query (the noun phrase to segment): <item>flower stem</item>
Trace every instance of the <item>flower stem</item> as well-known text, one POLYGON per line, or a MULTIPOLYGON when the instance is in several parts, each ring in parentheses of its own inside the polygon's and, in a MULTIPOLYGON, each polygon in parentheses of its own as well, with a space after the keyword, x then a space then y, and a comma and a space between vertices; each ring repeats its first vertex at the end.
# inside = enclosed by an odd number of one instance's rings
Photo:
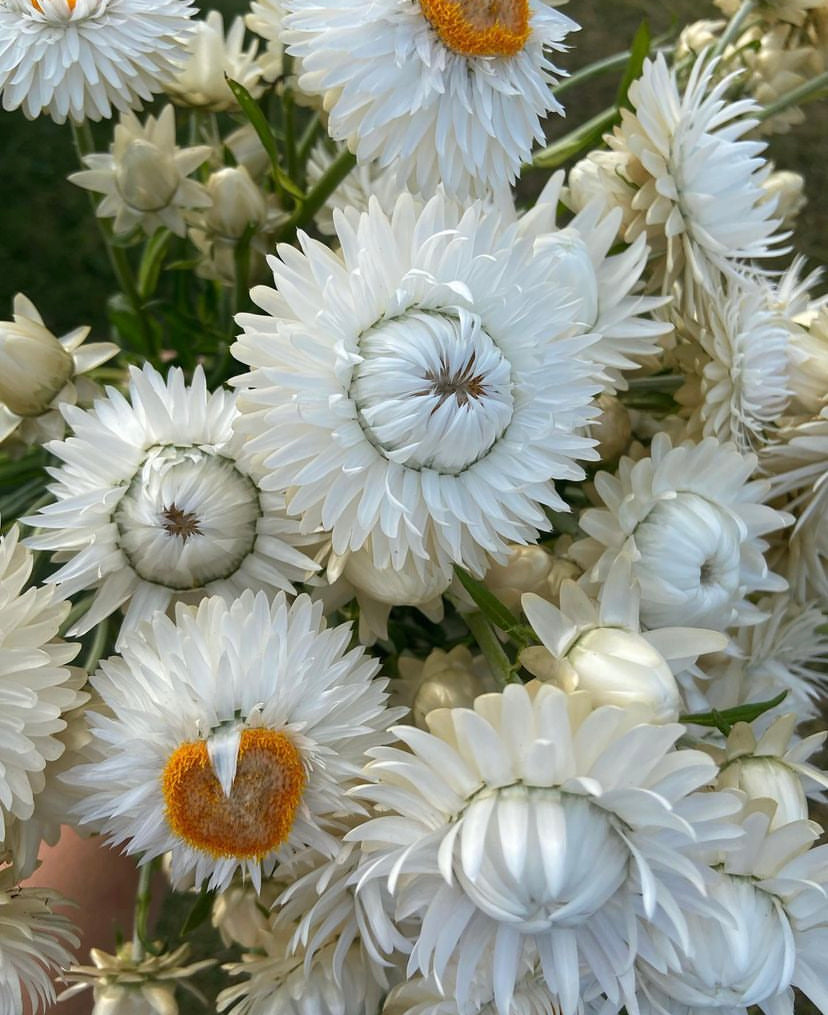
POLYGON ((463 613, 463 618, 484 656, 498 685, 504 687, 509 683, 520 682, 516 672, 518 664, 514 664, 510 661, 498 639, 493 628, 485 617, 480 612, 463 613))
POLYGON ((757 115, 759 120, 763 121, 791 107, 807 101, 822 97, 822 92, 828 92, 828 71, 824 71, 796 88, 782 95, 778 99, 761 109, 757 115))
POLYGON ((347 176, 356 164, 356 157, 345 147, 339 154, 285 223, 279 233, 277 240, 282 241, 290 238, 299 229, 308 224, 322 207, 327 199, 347 176))
POLYGON ((147 932, 147 926, 151 901, 151 882, 155 867, 155 860, 143 864, 139 869, 139 879, 136 893, 133 923, 132 952, 132 958, 135 963, 140 962, 145 956, 148 937, 147 932))
POLYGON ((712 58, 720 56, 725 50, 728 45, 736 39, 750 16, 757 6, 756 0, 744 0, 726 26, 724 31, 715 46, 711 54, 712 58))
POLYGON ((614 105, 609 107, 566 135, 535 154, 532 161, 527 168, 555 169, 582 151, 599 143, 603 134, 618 122, 620 115, 618 108, 614 105))

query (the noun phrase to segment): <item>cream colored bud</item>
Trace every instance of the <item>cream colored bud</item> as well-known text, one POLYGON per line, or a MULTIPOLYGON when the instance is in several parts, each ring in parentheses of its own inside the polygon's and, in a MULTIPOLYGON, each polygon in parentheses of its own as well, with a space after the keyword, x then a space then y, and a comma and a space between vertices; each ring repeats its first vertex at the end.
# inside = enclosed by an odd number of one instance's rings
POLYGON ((171 203, 181 183, 181 176, 171 153, 164 151, 151 142, 143 138, 135 138, 129 142, 119 159, 115 175, 117 189, 126 204, 137 211, 146 213, 163 209, 171 203))
POLYGON ((680 695, 675 679, 664 657, 641 635, 619 628, 600 627, 592 629, 581 636, 567 654, 565 662, 570 666, 562 675, 568 682, 572 682, 572 673, 577 680, 575 687, 566 687, 567 690, 585 690, 591 694, 594 706, 611 705, 639 709, 649 722, 674 722, 680 713, 680 695))
POLYGON ((786 229, 792 228, 800 211, 804 208, 807 202, 804 190, 805 180, 801 174, 786 170, 779 170, 771 173, 763 183, 762 188, 767 200, 777 199, 773 217, 780 220, 781 228, 786 229))
POLYGON ((589 427, 589 436, 598 441, 597 449, 602 461, 613 461, 627 450, 632 436, 632 427, 630 415, 625 406, 615 397, 605 393, 599 396, 597 403, 602 413, 589 427))
POLYGON ((263 193, 253 181, 245 166, 228 167, 211 174, 206 185, 213 204, 205 213, 205 223, 209 231, 225 238, 239 240, 250 225, 260 227, 267 217, 267 207, 263 193))
POLYGON ((570 171, 567 182, 566 201, 575 212, 582 210, 593 199, 600 199, 606 208, 621 207, 623 214, 621 230, 625 229, 636 215, 631 206, 632 199, 636 191, 626 180, 627 157, 623 152, 609 151, 595 151, 577 163, 570 171))
POLYGON ((797 403, 807 413, 818 414, 828 400, 828 308, 822 307, 811 321, 809 328, 793 328, 791 334, 789 364, 789 386, 797 403))
POLYGON ((14 300, 14 322, 0 322, 0 402, 18 416, 35 417, 45 412, 52 401, 74 374, 74 360, 58 340, 44 325, 34 306, 21 293, 14 300))
POLYGON ((252 950, 260 946, 261 935, 269 933, 268 911, 285 885, 274 885, 266 881, 262 885, 262 892, 259 896, 250 885, 234 884, 216 896, 212 910, 212 923, 219 931, 225 946, 235 943, 245 949, 252 950))
POLYGON ((480 667, 476 667, 471 653, 462 645, 448 652, 438 649, 433 650, 426 659, 411 706, 414 724, 423 729, 427 729, 426 716, 436 708, 470 707, 479 695, 494 690, 495 686, 489 674, 480 667))
POLYGON ((725 25, 723 20, 704 19, 689 24, 681 31, 676 45, 675 60, 680 60, 697 55, 716 43, 725 25))
POLYGON ((770 799, 776 803, 776 810, 771 824, 771 828, 808 818, 808 805, 800 776, 781 759, 773 756, 751 755, 738 758, 724 766, 716 783, 719 789, 734 788, 739 789, 751 799, 770 799))
POLYGON ((387 568, 378 569, 374 566, 370 545, 349 555, 342 574, 354 587, 380 602, 392 605, 419 605, 430 602, 440 596, 448 587, 450 580, 439 568, 427 566, 423 576, 411 565, 402 570, 387 568))
POLYGON ((109 984, 95 987, 94 993, 95 1001, 91 1015, 178 1015, 179 1009, 174 997, 175 987, 156 983, 139 983, 134 985, 109 984))
POLYGON ((573 691, 576 685, 569 686, 568 674, 561 671, 561 661, 555 658, 550 651, 541 645, 533 645, 521 650, 519 657, 520 664, 535 677, 544 682, 555 683, 566 691, 573 691))

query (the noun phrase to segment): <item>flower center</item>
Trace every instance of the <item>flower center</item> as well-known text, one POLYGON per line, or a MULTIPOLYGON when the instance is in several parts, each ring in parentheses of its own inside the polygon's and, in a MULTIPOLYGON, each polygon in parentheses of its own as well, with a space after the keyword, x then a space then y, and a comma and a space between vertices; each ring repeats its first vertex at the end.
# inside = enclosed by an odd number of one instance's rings
POLYGON ((174 832, 192 846, 218 858, 259 859, 283 843, 290 833, 305 785, 306 777, 300 753, 284 733, 265 729, 246 729, 241 733, 235 777, 229 795, 225 795, 211 765, 206 741, 184 743, 176 749, 167 762, 162 777, 167 820, 174 832))
POLYGON ((118 505, 114 515, 120 546, 139 578, 179 591, 202 588, 209 582, 231 577, 254 547, 260 510, 257 490, 250 479, 238 471, 230 459, 196 447, 159 446, 148 450, 146 458, 118 505))
POLYGON ((465 56, 512 56, 522 50, 530 34, 528 0, 419 0, 422 13, 435 30, 443 43, 451 50, 465 56))
POLYGON ((378 324, 360 337, 359 349, 362 359, 354 371, 350 391, 366 436, 389 460, 414 468, 428 468, 446 474, 459 474, 488 452, 512 420, 511 368, 474 313, 419 311, 378 324))

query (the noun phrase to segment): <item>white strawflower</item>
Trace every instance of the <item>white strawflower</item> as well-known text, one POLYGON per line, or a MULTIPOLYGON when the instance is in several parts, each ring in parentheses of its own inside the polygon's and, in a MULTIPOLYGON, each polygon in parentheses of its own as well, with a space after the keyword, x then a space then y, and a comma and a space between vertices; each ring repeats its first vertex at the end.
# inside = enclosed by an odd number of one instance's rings
POLYGON ((15 871, 7 867, 0 874, 0 1015, 21 1015, 26 1001, 36 1014, 51 1004, 55 998, 53 980, 73 959, 70 948, 78 948, 80 941, 67 917, 53 912, 53 907, 66 901, 49 889, 16 887, 15 871))
POLYGON ((365 215, 336 213, 341 257, 322 244, 303 237, 301 252, 284 245, 271 264, 278 290, 256 287, 252 295, 267 315, 239 315, 244 332, 233 348, 234 356, 254 369, 239 379, 239 428, 266 465, 268 487, 287 489, 287 511, 301 517, 302 531, 330 530, 334 553, 357 551, 370 539, 375 567, 424 571, 435 565, 450 574, 453 562, 482 575, 491 557, 505 560, 509 541, 532 542, 549 523, 541 505, 567 511, 551 480, 583 476, 573 459, 591 457, 590 441, 577 431, 592 414, 590 364, 579 357, 590 337, 569 337, 572 326, 569 290, 555 286, 554 259, 539 252, 481 203, 463 213, 439 194, 422 208, 407 194, 400 197, 389 219, 374 200, 365 215))
POLYGON ((109 119, 113 108, 120 111, 137 108, 163 87, 161 82, 182 59, 185 38, 192 30, 189 20, 196 10, 189 0, 13 0, 5 0, 0 7, 0 88, 4 110, 20 108, 30 120, 45 110, 55 122, 109 119))
MULTIPOLYGON (((392 214, 396 200, 404 188, 399 181, 395 164, 383 167, 376 162, 368 162, 356 166, 330 195, 322 209, 315 216, 314 221, 321 232, 330 236, 336 236, 333 214, 334 209, 353 208, 360 212, 367 212, 371 196, 376 198, 386 215, 392 214)), ((324 143, 320 142, 312 149, 306 167, 309 186, 314 186, 333 163, 335 156, 324 143)), ((337 145, 337 153, 342 147, 337 145)))
POLYGON ((758 624, 738 629, 734 637, 737 655, 723 658, 712 665, 706 661, 704 668, 703 698, 693 704, 692 711, 724 710, 748 703, 772 700, 784 689, 788 692, 786 699, 775 709, 763 716, 763 720, 793 709, 801 721, 817 717, 828 683, 828 614, 816 605, 799 605, 785 595, 760 599, 757 605, 767 617, 758 624))
POLYGON ((605 390, 610 393, 628 386, 622 371, 640 369, 640 359, 660 353, 659 338, 672 330, 671 323, 652 319, 651 312, 665 305, 666 299, 644 296, 636 292, 650 252, 642 234, 626 250, 612 254, 622 220, 622 212, 617 207, 607 211, 604 200, 593 199, 570 220, 565 228, 558 228, 556 220, 565 175, 560 171, 551 177, 532 209, 520 217, 521 234, 534 238, 536 250, 555 260, 555 276, 561 285, 569 287, 574 301, 573 314, 579 334, 593 333, 600 336, 600 340, 589 347, 588 355, 598 366, 605 390))
MULTIPOLYGON (((382 1011, 383 1015, 471 1015, 489 1015, 495 1011, 491 977, 479 976, 470 989, 468 1007, 462 1008, 458 1005, 454 991, 444 978, 439 985, 434 979, 419 976, 410 978, 392 989, 385 1001, 382 1011)), ((516 982, 509 1009, 509 1015, 558 1015, 559 1010, 556 997, 549 991, 540 972, 530 969, 516 982)))
POLYGON ((265 52, 259 54, 257 61, 264 79, 269 82, 275 81, 283 74, 283 50, 281 38, 283 11, 281 0, 253 0, 250 6, 250 11, 245 16, 246 27, 266 41, 265 52))
POLYGON ((93 987, 94 1003, 91 1015, 178 1015, 179 1008, 174 996, 179 985, 201 999, 201 995, 189 985, 188 980, 192 975, 213 965, 215 960, 207 959, 184 965, 189 956, 189 945, 183 945, 171 952, 137 958, 133 954, 132 943, 126 943, 114 955, 95 948, 89 950, 93 966, 72 966, 62 978, 74 985, 60 995, 61 1001, 75 996, 88 988, 93 987))
POLYGON ((158 117, 148 116, 143 126, 132 112, 123 113, 114 130, 114 138, 109 154, 90 154, 82 159, 86 169, 69 175, 69 180, 81 188, 105 195, 95 211, 98 218, 113 218, 113 232, 126 235, 138 226, 149 236, 162 226, 179 236, 186 235, 187 212, 210 206, 211 199, 203 185, 187 177, 209 158, 212 149, 206 145, 184 148, 177 147, 174 108, 167 104, 158 117))
POLYGON ((75 813, 81 823, 92 824, 131 854, 142 854, 142 862, 171 851, 171 881, 179 885, 194 877, 196 887, 226 888, 237 870, 243 871, 259 891, 262 876, 269 876, 276 863, 308 844, 330 856, 340 843, 328 830, 335 815, 360 813, 360 806, 345 793, 358 775, 366 748, 390 739, 385 727, 401 713, 384 709, 386 680, 373 680, 379 665, 358 649, 347 652, 350 626, 322 630, 322 607, 301 595, 289 609, 283 592, 270 603, 263 593, 246 592, 230 605, 217 596, 203 600, 197 608, 177 605, 175 623, 160 613, 124 642, 121 656, 105 660, 91 682, 112 714, 89 716, 98 760, 73 770, 66 778, 87 790, 75 813))
POLYGON ((232 601, 244 588, 293 591, 293 582, 307 577, 317 566, 297 548, 301 541, 295 523, 284 516, 282 495, 261 489, 260 474, 250 459, 242 457, 231 429, 236 412, 234 395, 224 389, 208 394, 202 369, 198 368, 189 388, 180 369, 171 369, 166 380, 148 363, 143 370, 131 369, 128 401, 113 388, 87 412, 72 407, 64 411, 74 435, 48 447, 63 464, 53 471, 55 500, 26 521, 46 531, 28 538, 27 545, 57 551, 64 563, 50 578, 66 597, 85 589, 95 589, 94 599, 71 631, 82 634, 128 602, 121 635, 157 610, 165 610, 173 600, 216 593, 232 601))
POLYGON ((773 300, 767 285, 748 275, 728 278, 716 291, 708 292, 696 308, 696 316, 687 316, 676 331, 686 344, 680 351, 680 361, 690 375, 687 386, 676 394, 678 401, 683 402, 697 388, 699 403, 695 406, 688 424, 689 434, 695 436, 712 436, 723 442, 731 441, 744 453, 769 442, 775 424, 786 409, 791 397, 789 373, 790 347, 795 324, 772 307, 773 300))
POLYGON ((778 442, 764 450, 762 461, 765 471, 771 474, 773 495, 789 495, 787 508, 795 513, 796 521, 790 539, 786 572, 794 596, 802 603, 817 598, 824 602, 828 597, 828 526, 824 523, 828 510, 828 405, 813 420, 795 421, 780 429, 778 442))
POLYGON ((730 102, 724 97, 733 78, 712 82, 716 64, 703 54, 695 63, 682 93, 662 54, 644 63, 642 76, 630 86, 629 99, 634 111, 622 110, 622 122, 609 140, 613 149, 627 157, 620 173, 637 189, 630 206, 638 213, 623 237, 628 243, 644 232, 655 253, 666 255, 658 271, 666 290, 683 271, 688 282, 697 282, 709 292, 719 273, 731 274, 736 260, 768 257, 780 252, 773 210, 761 189, 770 169, 761 156, 765 144, 743 138, 758 122, 749 116, 758 108, 752 99, 730 102))
POLYGON ((306 93, 323 95, 329 114, 328 130, 335 140, 346 141, 361 163, 377 159, 382 167, 396 165, 412 187, 428 195, 441 183, 450 194, 463 198, 489 187, 496 191, 513 182, 534 141, 543 142, 542 118, 563 109, 550 91, 558 72, 547 52, 564 49, 564 38, 579 26, 544 0, 470 0, 461 4, 450 0, 423 0, 402 4, 395 0, 376 0, 368 10, 360 0, 286 0, 283 38, 288 52, 301 61, 299 83, 306 93))
POLYGON ((536 676, 553 682, 567 692, 581 690, 589 693, 595 706, 614 705, 637 711, 643 722, 676 722, 681 710, 681 700, 675 676, 694 662, 699 655, 722 650, 729 640, 718 632, 686 627, 670 627, 641 633, 639 619, 640 592, 637 581, 632 578, 630 559, 622 555, 614 562, 595 602, 573 581, 564 581, 560 594, 560 608, 532 593, 522 596, 523 611, 544 646, 525 649, 521 654, 521 663, 536 676))
POLYGON ((93 397, 100 390, 94 383, 82 375, 112 358, 118 351, 118 346, 109 342, 83 344, 91 328, 82 326, 58 338, 47 328, 33 303, 19 292, 13 302, 13 321, 0 321, 0 442, 40 443, 48 439, 62 436, 65 428, 59 409, 61 405, 93 397))
POLYGON ((80 646, 58 640, 58 631, 69 610, 69 603, 54 602, 54 587, 27 587, 33 564, 32 554, 18 543, 18 529, 14 525, 0 541, 0 713, 0 843, 5 838, 7 823, 11 817, 25 822, 34 815, 36 795, 44 789, 46 765, 59 759, 66 748, 59 735, 68 727, 64 713, 83 705, 87 697, 80 692, 76 675, 67 665, 77 654, 80 646))
POLYGON ((641 586, 641 621, 651 628, 683 624, 722 630, 730 626, 756 623, 765 616, 746 598, 756 591, 783 591, 788 584, 769 569, 762 553, 768 546, 761 536, 791 523, 790 516, 764 504, 770 490, 768 481, 750 479, 756 468, 756 455, 743 455, 733 446, 708 437, 697 445, 687 442, 673 448, 668 434, 659 432, 652 441, 650 456, 637 461, 622 457, 615 476, 601 472, 595 479, 596 490, 607 507, 583 511, 579 523, 590 538, 576 542, 570 552, 594 583, 604 581, 619 554, 633 557, 633 574, 641 586))
POLYGON ((721 768, 716 787, 740 789, 749 799, 770 799, 777 805, 769 824, 771 829, 808 818, 806 791, 828 787, 828 775, 806 760, 824 745, 828 733, 822 732, 792 743, 795 727, 801 716, 788 712, 775 720, 759 738, 748 723, 736 723, 728 736, 724 749, 709 747, 709 751, 721 768))
POLYGON ((828 1010, 828 954, 824 948, 828 931, 825 896, 828 885, 828 846, 808 849, 822 831, 814 822, 800 821, 770 829, 770 804, 765 811, 760 801, 747 806, 742 822, 745 834, 740 846, 728 854, 720 865, 721 877, 710 884, 711 899, 725 910, 725 919, 711 921, 689 914, 688 922, 693 948, 678 971, 660 972, 640 960, 638 972, 641 985, 640 998, 642 1015, 713 1015, 719 1013, 746 1015, 748 1008, 757 1004, 766 1014, 794 1015, 794 987, 801 989, 821 1011, 828 1010))
POLYGON ((255 40, 244 50, 245 23, 241 17, 236 17, 225 37, 223 16, 218 10, 209 10, 205 19, 192 22, 193 33, 190 37, 180 66, 173 75, 166 78, 163 84, 165 92, 179 105, 217 112, 237 108, 238 104, 225 79, 227 77, 241 84, 256 98, 264 91, 260 81, 262 69, 256 62, 259 41, 255 40))
POLYGON ((674 946, 688 947, 680 911, 698 907, 713 919, 704 901, 703 872, 689 854, 709 840, 732 834, 722 822, 739 804, 726 795, 693 793, 716 775, 712 761, 698 751, 672 749, 684 727, 638 724, 623 709, 607 706, 592 710, 589 696, 534 682, 477 698, 473 709, 441 709, 429 715, 430 734, 408 725, 393 729, 407 749, 377 748, 366 772, 378 782, 357 791, 383 812, 345 836, 362 843, 365 858, 357 874, 358 895, 377 879, 394 895, 398 925, 412 943, 408 971, 442 979, 450 961, 459 963, 456 1000, 461 1011, 467 1010, 474 974, 492 971, 493 1010, 506 1015, 526 961, 539 958, 543 978, 564 1015, 577 1012, 583 985, 594 978, 613 1003, 635 1003, 630 961, 636 949, 671 964, 674 946), (662 934, 672 941, 667 949, 657 942, 662 934))

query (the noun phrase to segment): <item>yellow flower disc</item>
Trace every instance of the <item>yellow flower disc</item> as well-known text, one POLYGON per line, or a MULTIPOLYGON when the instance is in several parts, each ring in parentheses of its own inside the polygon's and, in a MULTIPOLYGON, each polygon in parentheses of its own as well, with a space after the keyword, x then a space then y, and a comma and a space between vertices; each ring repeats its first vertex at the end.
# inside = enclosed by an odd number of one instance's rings
POLYGON ((290 833, 306 781, 305 772, 298 750, 284 733, 263 729, 247 729, 242 732, 235 778, 229 797, 225 795, 210 763, 206 741, 184 743, 174 751, 167 762, 162 777, 167 819, 174 832, 192 846, 218 858, 259 859, 285 841, 290 833))
POLYGON ((466 56, 513 56, 523 48, 530 34, 528 0, 420 0, 420 6, 423 14, 433 27, 444 44, 453 51, 466 56))

